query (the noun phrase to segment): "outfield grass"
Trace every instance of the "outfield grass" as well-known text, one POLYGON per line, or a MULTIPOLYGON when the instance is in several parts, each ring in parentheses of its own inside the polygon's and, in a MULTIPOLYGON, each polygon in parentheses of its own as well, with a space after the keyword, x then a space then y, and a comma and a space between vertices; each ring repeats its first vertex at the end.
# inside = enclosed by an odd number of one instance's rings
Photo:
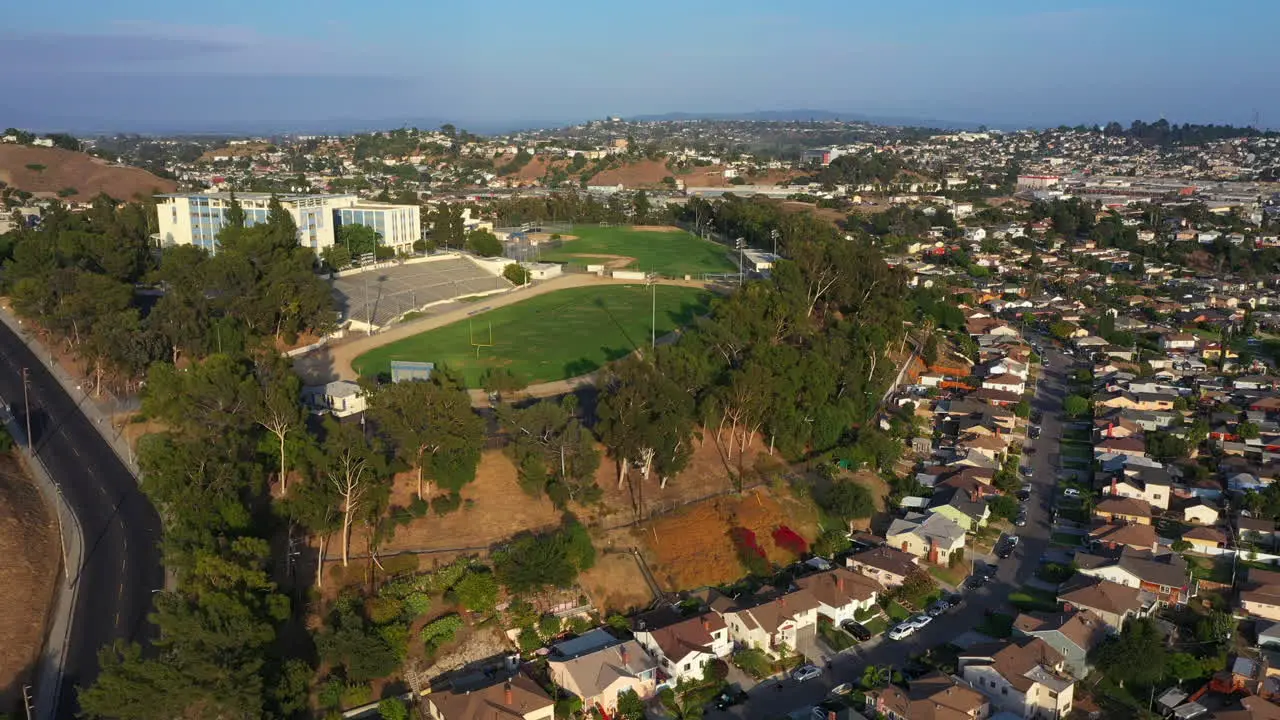
MULTIPOLYGON (((480 388, 482 375, 491 368, 507 368, 529 384, 563 379, 589 373, 650 343, 651 291, 643 285, 616 285, 567 289, 533 297, 529 300, 476 315, 470 319, 412 336, 365 353, 354 360, 354 369, 365 377, 388 372, 391 360, 426 361, 448 366, 462 373, 468 386, 480 388), (476 348, 471 342, 488 343, 491 326, 493 347, 476 348)), ((656 324, 658 337, 689 323, 706 312, 712 295, 700 289, 670 286, 656 286, 656 324)))
POLYGON ((627 268, 677 277, 691 274, 736 272, 738 266, 728 258, 726 247, 700 238, 682 230, 662 232, 641 231, 626 227, 607 227, 580 225, 568 232, 577 238, 565 241, 557 248, 541 252, 539 256, 542 261, 566 263, 579 266, 604 263, 609 259, 590 255, 621 256, 635 259, 627 268))

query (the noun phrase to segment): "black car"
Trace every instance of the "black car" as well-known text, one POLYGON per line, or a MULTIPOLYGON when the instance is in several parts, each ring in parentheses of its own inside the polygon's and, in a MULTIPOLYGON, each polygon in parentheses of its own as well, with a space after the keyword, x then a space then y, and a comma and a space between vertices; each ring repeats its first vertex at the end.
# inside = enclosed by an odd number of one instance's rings
POLYGON ((719 710, 725 710, 730 707, 740 704, 748 699, 748 694, 740 689, 723 692, 719 695, 714 702, 714 706, 719 710))
POLYGON ((981 588, 987 581, 987 577, 983 575, 974 573, 976 574, 967 577, 964 583, 964 587, 971 590, 981 588))
POLYGON ((1029 435, 1030 439, 1036 439, 1040 437, 1041 433, 1041 427, 1037 425, 1032 425, 1029 430, 1029 435))
POLYGON ((840 627, 859 641, 865 641, 871 639, 871 633, 868 628, 857 622, 852 620, 847 620, 841 623, 840 627))

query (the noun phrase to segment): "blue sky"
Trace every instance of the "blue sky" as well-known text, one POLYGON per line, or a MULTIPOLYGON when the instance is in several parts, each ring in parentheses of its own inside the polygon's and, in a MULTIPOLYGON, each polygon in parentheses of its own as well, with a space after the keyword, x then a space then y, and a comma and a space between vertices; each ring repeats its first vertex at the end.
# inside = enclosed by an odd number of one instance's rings
POLYGON ((1271 0, 1125 0, 1050 3, 1033 0, 810 0, 784 3, 749 0, 650 0, 628 3, 605 0, 363 0, 222 0, 214 4, 152 0, 72 0, 60 3, 22 3, 5 9, 0 35, 0 66, 7 69, 6 91, 0 94, 0 125, 79 130, 286 130, 449 121, 479 128, 670 112, 737 112, 809 108, 870 116, 891 116, 1012 126, 1166 118, 1173 121, 1250 123, 1256 110, 1265 126, 1280 126, 1280 46, 1271 37, 1280 18, 1280 4, 1271 0))

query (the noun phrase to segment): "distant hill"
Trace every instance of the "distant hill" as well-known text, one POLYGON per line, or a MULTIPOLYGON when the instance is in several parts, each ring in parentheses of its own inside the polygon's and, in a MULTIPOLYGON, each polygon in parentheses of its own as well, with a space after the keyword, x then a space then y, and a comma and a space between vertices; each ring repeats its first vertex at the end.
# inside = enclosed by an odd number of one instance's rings
POLYGON ((802 122, 811 121, 826 122, 831 121, 862 122, 880 125, 965 130, 972 130, 981 127, 977 122, 951 121, 919 117, 887 116, 866 115, 853 112, 838 112, 815 109, 795 109, 791 110, 769 110, 734 113, 698 113, 678 112, 636 116, 627 119, 634 121, 674 121, 707 120, 767 122, 802 122))
POLYGON ((130 200, 139 195, 172 192, 177 188, 175 183, 138 168, 117 166, 87 154, 60 149, 7 144, 0 146, 0 180, 12 187, 30 192, 39 197, 53 197, 63 193, 69 201, 87 201, 101 192, 119 200, 130 200))

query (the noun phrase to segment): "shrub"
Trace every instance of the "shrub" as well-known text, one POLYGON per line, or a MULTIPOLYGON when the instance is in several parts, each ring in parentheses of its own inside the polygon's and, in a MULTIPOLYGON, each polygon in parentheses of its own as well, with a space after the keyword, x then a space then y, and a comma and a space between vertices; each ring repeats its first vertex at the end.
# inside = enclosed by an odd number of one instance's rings
POLYGON ((749 574, 756 575, 765 575, 769 573, 771 568, 763 549, 759 547, 754 532, 747 528, 741 527, 736 527, 728 531, 740 561, 749 574))
POLYGON ((416 617, 430 612, 433 603, 430 595, 423 592, 415 592, 407 595, 404 599, 403 608, 406 615, 410 617, 416 617))
POLYGON ((402 615, 404 610, 404 605, 401 600, 391 597, 375 597, 365 601, 364 606, 365 612, 370 621, 376 624, 381 625, 394 621, 402 615))
POLYGON ((777 528, 772 532, 772 538, 779 547, 799 557, 807 553, 809 549, 808 544, 804 538, 790 528, 784 525, 777 528))
POLYGON ((378 703, 378 713, 382 720, 408 720, 409 716, 409 710, 401 700, 397 698, 387 698, 378 703))
POLYGON ((426 515, 430 509, 430 504, 423 498, 415 496, 411 501, 408 508, 411 514, 415 517, 422 517, 426 515))
POLYGON ((317 695, 317 702, 320 708, 336 708, 341 704, 343 694, 345 687, 341 680, 334 678, 330 678, 320 686, 317 695))
POLYGON ((546 615, 538 620, 538 631, 541 636, 545 638, 550 638, 560 633, 562 622, 559 617, 552 615, 546 615))
POLYGON ((431 506, 434 513, 438 516, 444 516, 459 509, 462 503, 462 499, 459 493, 455 491, 446 495, 442 495, 435 498, 431 501, 431 506))
POLYGON ((460 617, 454 613, 440 617, 424 626, 420 633, 420 637, 427 647, 429 651, 433 651, 442 645, 453 640, 458 630, 462 629, 463 623, 460 617))
POLYGON ((538 649, 542 646, 542 641, 537 632, 531 628, 526 628, 520 632, 517 638, 517 643, 520 650, 524 652, 531 652, 538 649))
POLYGON ((774 673, 774 665, 767 655, 761 650, 754 648, 748 648, 739 651, 732 656, 733 664, 754 678, 760 680, 774 673))
POLYGON ((473 568, 466 573, 450 591, 453 598, 458 604, 469 610, 481 612, 488 612, 494 608, 497 600, 498 588, 497 580, 487 568, 473 568))
POLYGON ((372 697, 372 691, 370 686, 366 684, 349 684, 342 690, 340 705, 344 708, 350 708, 369 703, 372 697))

